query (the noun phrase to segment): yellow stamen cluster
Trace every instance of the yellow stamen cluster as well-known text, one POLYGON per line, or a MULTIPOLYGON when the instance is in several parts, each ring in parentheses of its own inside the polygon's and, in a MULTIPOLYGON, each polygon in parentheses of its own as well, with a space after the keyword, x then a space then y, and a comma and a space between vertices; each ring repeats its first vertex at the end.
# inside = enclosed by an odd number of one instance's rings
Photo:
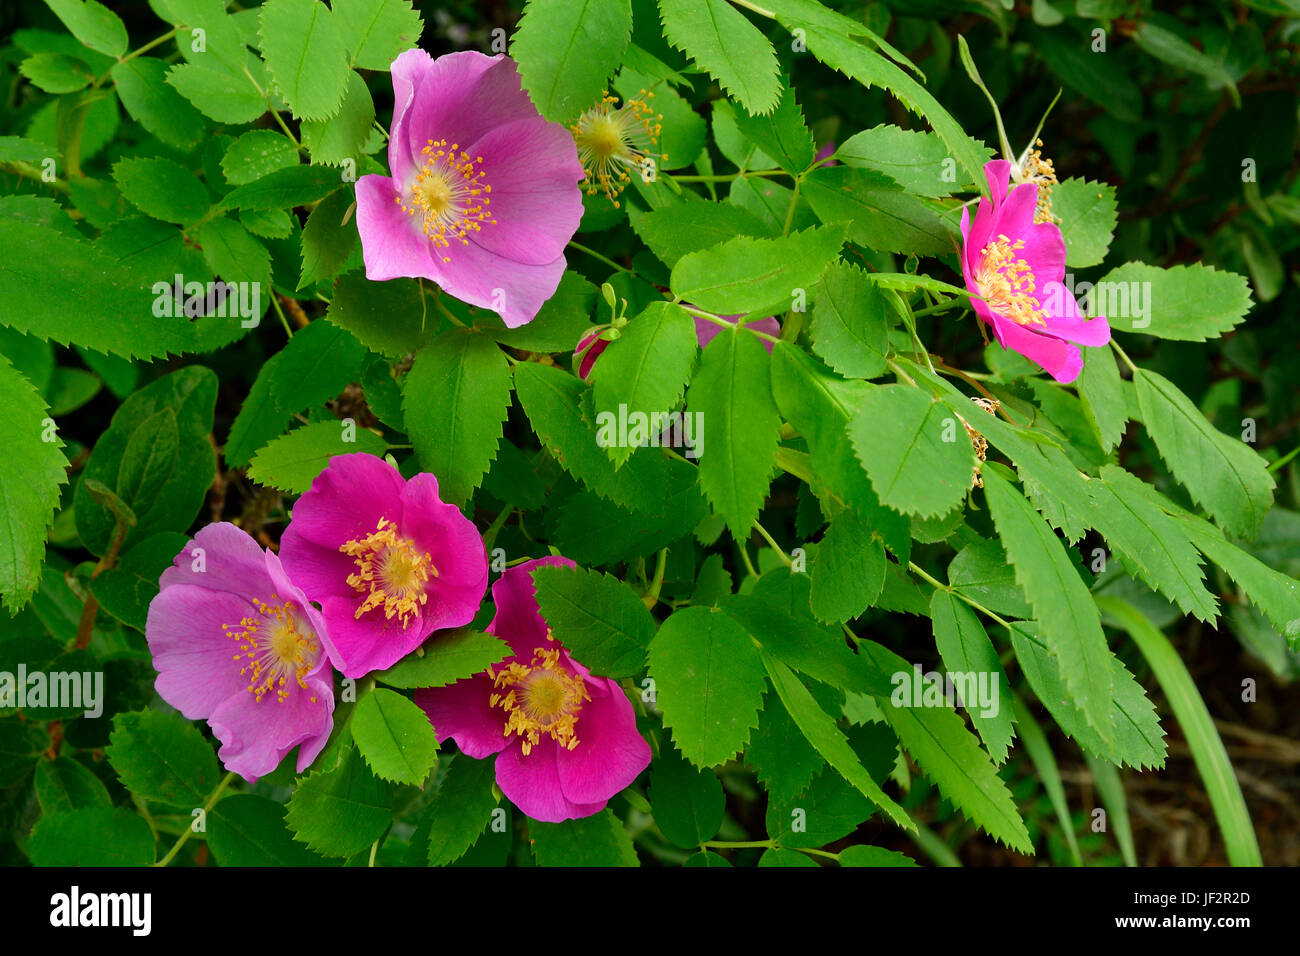
POLYGON ((630 181, 630 171, 636 171, 645 182, 653 181, 656 163, 667 159, 667 155, 653 151, 662 130, 662 114, 655 113, 648 101, 653 98, 654 93, 641 90, 638 98, 626 100, 621 107, 616 106, 618 99, 605 91, 597 105, 585 111, 571 128, 588 185, 587 192, 592 195, 602 191, 618 207, 617 197, 630 181))
MULTIPOLYGON (((1059 183, 1052 161, 1043 157, 1040 148, 1034 148, 1027 154, 1020 171, 1019 181, 1033 183, 1038 186, 1037 199, 1034 219, 1034 223, 1060 223, 1060 218, 1054 215, 1051 209, 1051 188, 1059 183)), ((1042 147, 1043 141, 1039 138, 1036 142, 1036 147, 1042 147)))
MULTIPOLYGON (((498 671, 489 666, 488 673, 498 691, 489 696, 489 706, 502 708, 507 713, 504 735, 518 734, 525 757, 539 742, 543 734, 549 735, 559 746, 572 751, 580 744, 575 732, 577 719, 583 703, 590 698, 581 675, 568 673, 559 663, 560 651, 558 647, 537 648, 529 665, 515 661, 498 671)), ((547 639, 554 640, 548 630, 547 639)))
MULTIPOLYGON (((285 702, 289 695, 289 680, 293 679, 299 687, 307 689, 306 677, 319 661, 321 649, 314 632, 308 629, 292 601, 280 601, 278 595, 272 593, 270 603, 252 599, 259 616, 244 617, 238 624, 222 624, 222 631, 239 643, 239 652, 233 655, 233 660, 242 661, 240 674, 249 678, 248 692, 253 693, 258 704, 273 691, 277 701, 285 702)), ((316 704, 317 698, 313 695, 309 700, 316 704)))
POLYGON ((1024 248, 1025 242, 1022 238, 1013 243, 1006 235, 1000 235, 982 250, 980 263, 975 275, 976 285, 992 311, 1021 325, 1046 325, 1046 318, 1034 294, 1036 286, 1035 278, 1028 264, 1016 254, 1024 248))
MULTIPOLYGON (((419 215, 422 231, 440 249, 449 249, 454 240, 468 246, 470 232, 481 232, 483 224, 496 224, 489 209, 491 188, 483 179, 481 156, 471 158, 457 143, 430 139, 422 150, 423 163, 415 179, 404 192, 393 198, 409 216, 419 215)), ((449 262, 450 256, 442 255, 442 261, 449 262)))
POLYGON ((402 628, 408 627, 409 620, 428 600, 426 585, 430 578, 438 577, 439 573, 428 553, 421 553, 411 540, 397 535, 395 526, 387 518, 380 518, 375 533, 347 541, 338 550, 353 557, 358 570, 347 577, 347 585, 367 596, 354 614, 358 620, 366 612, 382 605, 386 619, 399 617, 402 628))

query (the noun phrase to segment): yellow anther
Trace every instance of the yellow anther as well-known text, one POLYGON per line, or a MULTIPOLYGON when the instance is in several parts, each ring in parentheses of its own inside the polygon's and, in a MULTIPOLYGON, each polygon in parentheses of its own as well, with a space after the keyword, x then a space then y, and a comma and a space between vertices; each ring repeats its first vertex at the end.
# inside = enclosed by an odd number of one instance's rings
POLYGON ((366 597, 354 614, 358 620, 369 610, 382 606, 387 619, 398 617, 403 628, 407 627, 410 619, 428 601, 426 586, 430 578, 437 578, 439 573, 429 553, 421 553, 410 539, 399 536, 394 525, 387 518, 380 518, 375 532, 344 543, 338 550, 354 558, 358 570, 346 578, 347 584, 366 597))

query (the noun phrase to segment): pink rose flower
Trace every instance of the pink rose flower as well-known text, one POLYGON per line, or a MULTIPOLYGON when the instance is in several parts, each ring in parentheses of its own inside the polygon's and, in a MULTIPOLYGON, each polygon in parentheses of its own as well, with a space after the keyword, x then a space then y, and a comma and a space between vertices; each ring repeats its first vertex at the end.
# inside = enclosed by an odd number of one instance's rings
MULTIPOLYGON (((594 330, 583 337, 579 342, 575 350, 575 357, 580 357, 578 373, 581 378, 587 379, 597 359, 610 344, 610 340, 602 337, 603 328, 594 330)), ((696 333, 700 348, 705 348, 721 329, 721 325, 695 316, 696 333)), ((775 336, 779 336, 781 329, 779 321, 774 317, 767 317, 747 324, 747 327, 775 336)), ((770 354, 774 345, 766 340, 760 340, 770 354)), ((735 322, 743 316, 737 315, 722 316, 735 322)))
POLYGON ((996 339, 1004 348, 1014 350, 1042 367, 1059 382, 1072 383, 1082 369, 1082 355, 1075 343, 1091 346, 1105 345, 1111 337, 1106 318, 1084 319, 1071 292, 1063 284, 1066 250, 1060 230, 1053 222, 1034 223, 1039 188, 1034 183, 1023 183, 1008 191, 1011 167, 1006 160, 994 160, 984 166, 993 201, 981 197, 973 223, 966 208, 962 211, 961 230, 965 242, 960 259, 967 289, 981 298, 971 300, 978 317, 992 327, 996 339))
POLYGON ((160 696, 190 720, 206 719, 222 746, 218 755, 225 766, 251 782, 275 769, 289 751, 298 746, 297 771, 306 770, 323 748, 333 727, 333 677, 325 654, 323 621, 301 590, 288 580, 279 559, 233 523, 213 523, 199 531, 160 578, 161 590, 149 606, 145 633, 158 675, 155 686, 160 696))
POLYGON ((526 324, 555 292, 566 264, 563 252, 584 213, 579 182, 584 176, 572 135, 561 125, 543 120, 521 87, 514 62, 504 56, 490 57, 470 50, 433 59, 421 49, 403 52, 392 64, 395 105, 388 147, 390 176, 366 175, 356 182, 357 220, 367 277, 373 281, 412 276, 428 278, 461 301, 497 311, 509 328, 526 324))
POLYGON ((523 563, 506 571, 491 587, 497 612, 487 630, 508 642, 513 656, 482 674, 442 687, 416 690, 415 701, 426 711, 440 741, 452 738, 463 753, 478 760, 496 754, 496 780, 503 793, 527 816, 547 823, 588 816, 602 810, 610 798, 631 784, 652 759, 649 746, 638 732, 632 704, 616 681, 594 675, 555 640, 538 610, 531 571, 542 565, 575 566, 568 558, 550 557, 523 563))
POLYGON ((465 625, 474 618, 486 589, 488 571, 485 547, 476 527, 455 506, 440 501, 436 477, 426 472, 405 481, 393 467, 373 455, 355 453, 334 457, 293 508, 292 520, 281 539, 280 556, 287 573, 312 601, 319 602, 328 634, 324 644, 331 661, 346 677, 358 678, 374 670, 387 668, 418 647, 434 630, 465 625))

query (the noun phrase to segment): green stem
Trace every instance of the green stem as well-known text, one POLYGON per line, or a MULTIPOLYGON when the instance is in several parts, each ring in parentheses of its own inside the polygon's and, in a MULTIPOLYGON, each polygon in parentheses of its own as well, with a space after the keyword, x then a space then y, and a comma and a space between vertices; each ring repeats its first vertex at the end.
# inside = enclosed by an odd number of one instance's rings
POLYGON ((484 533, 483 538, 485 548, 490 552, 496 536, 514 511, 514 507, 511 506, 504 509, 493 521, 484 533))
POLYGON ((1123 349, 1119 345, 1112 336, 1110 344, 1114 350, 1134 374, 1138 373, 1138 368, 1127 355, 1123 349))
POLYGON ((952 308, 966 305, 967 299, 955 298, 934 305, 913 311, 913 318, 935 313, 945 311, 952 308))
POLYGON ((750 10, 760 15, 771 19, 775 19, 775 13, 764 8, 758 6, 747 0, 731 0, 734 4, 750 10))
POLYGON ((1300 445, 1290 452, 1267 466, 1267 470, 1271 472, 1276 471, 1283 467, 1300 453, 1300 445))
POLYGON ((774 539, 773 537, 759 522, 755 521, 753 526, 776 552, 787 567, 792 567, 792 560, 774 539))
MULTIPOLYGON (((727 327, 736 327, 736 323, 722 317, 679 302, 680 306, 689 313, 719 325, 727 327)), ((775 343, 779 343, 781 339, 766 333, 761 332, 746 325, 739 326, 745 329, 761 339, 775 343)))
POLYGON ((652 609, 658 602, 666 571, 666 566, 669 549, 665 548, 660 550, 654 575, 648 589, 642 598, 647 607, 652 609))
POLYGON ((699 175, 691 174, 670 176, 675 182, 697 182, 701 183, 724 182, 753 177, 792 176, 796 175, 783 170, 740 170, 734 173, 699 175))
POLYGON ((611 259, 596 251, 575 241, 570 240, 568 245, 573 248, 590 256, 619 271, 634 275, 636 274, 633 270, 619 264, 611 259))
MULTIPOLYGON (((172 861, 194 832, 192 826, 185 829, 171 849, 163 858, 153 865, 161 868, 165 867, 172 861)), ((235 778, 236 774, 232 771, 226 774, 209 796, 203 807, 203 817, 213 807, 231 781, 235 778)))
MULTIPOLYGON (((145 44, 121 58, 118 63, 126 63, 173 38, 179 31, 180 27, 174 27, 172 30, 145 44)), ((93 86, 98 88, 111 74, 111 69, 93 82, 93 86)))
POLYGON ((774 848, 776 844, 775 840, 768 839, 759 841, 707 841, 701 844, 701 848, 726 849, 769 848, 774 848))
POLYGON ((794 185, 790 202, 787 211, 783 227, 783 237, 788 236, 792 224, 795 211, 798 203, 802 181, 802 174, 795 177, 794 185))

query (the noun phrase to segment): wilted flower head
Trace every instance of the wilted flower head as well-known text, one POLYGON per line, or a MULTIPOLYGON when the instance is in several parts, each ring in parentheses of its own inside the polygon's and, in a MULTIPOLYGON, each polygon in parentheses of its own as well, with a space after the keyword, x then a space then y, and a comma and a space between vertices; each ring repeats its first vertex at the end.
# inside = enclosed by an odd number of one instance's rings
POLYGON ((387 152, 391 176, 365 175, 356 183, 357 217, 367 278, 425 277, 470 305, 495 309, 510 328, 528 323, 555 290, 566 265, 562 251, 577 229, 583 210, 578 182, 583 174, 572 139, 562 126, 543 120, 520 85, 514 62, 503 56, 491 57, 469 50, 432 59, 420 49, 403 52, 392 64, 395 105, 387 152))
POLYGON ((568 558, 550 557, 523 563, 506 571, 491 587, 497 612, 487 630, 508 642, 513 656, 479 675, 447 686, 417 690, 414 698, 427 713, 440 740, 454 739, 462 752, 477 760, 496 754, 496 780, 505 796, 529 817, 549 823, 597 814, 611 797, 632 783, 651 760, 650 748, 637 730, 632 703, 615 680, 593 675, 556 640, 538 610, 531 573, 537 566, 574 566, 568 558))
POLYGON ((334 457, 294 507, 291 521, 282 538, 280 554, 286 571, 311 600, 320 603, 328 634, 326 648, 333 663, 347 677, 355 678, 390 666, 420 645, 434 630, 465 625, 474 617, 487 586, 487 558, 481 535, 456 506, 440 501, 436 477, 424 472, 407 481, 388 463, 369 454, 355 453, 334 457))
POLYGON ((589 195, 603 192, 617 208, 619 195, 630 181, 633 172, 647 181, 653 177, 654 164, 668 157, 654 151, 661 131, 662 115, 655 112, 649 103, 654 94, 643 89, 636 98, 628 99, 620 106, 616 106, 617 98, 605 91, 597 105, 585 111, 571 128, 585 175, 589 195))
POLYGON ((1060 230, 1054 223, 1034 223, 1039 191, 1035 183, 1021 183, 1008 191, 1011 165, 1007 160, 993 160, 984 166, 993 200, 981 198, 973 223, 967 209, 962 209, 961 230, 965 241, 961 256, 966 287, 977 297, 971 300, 977 315, 992 328, 999 343, 1040 365, 1060 383, 1072 382, 1082 369, 1082 355, 1073 342, 1091 346, 1105 345, 1110 339, 1110 329, 1104 316, 1085 320, 1070 290, 1063 284, 1066 250, 1060 230))
POLYGON ((206 719, 222 745, 219 755, 225 766, 251 782, 275 769, 289 751, 298 746, 297 771, 308 768, 325 745, 333 725, 333 677, 325 654, 323 620, 299 588, 289 581, 276 554, 263 550, 248 534, 231 523, 213 523, 199 531, 161 575, 159 593, 150 604, 145 633, 158 675, 155 686, 160 696, 189 719, 206 719))

